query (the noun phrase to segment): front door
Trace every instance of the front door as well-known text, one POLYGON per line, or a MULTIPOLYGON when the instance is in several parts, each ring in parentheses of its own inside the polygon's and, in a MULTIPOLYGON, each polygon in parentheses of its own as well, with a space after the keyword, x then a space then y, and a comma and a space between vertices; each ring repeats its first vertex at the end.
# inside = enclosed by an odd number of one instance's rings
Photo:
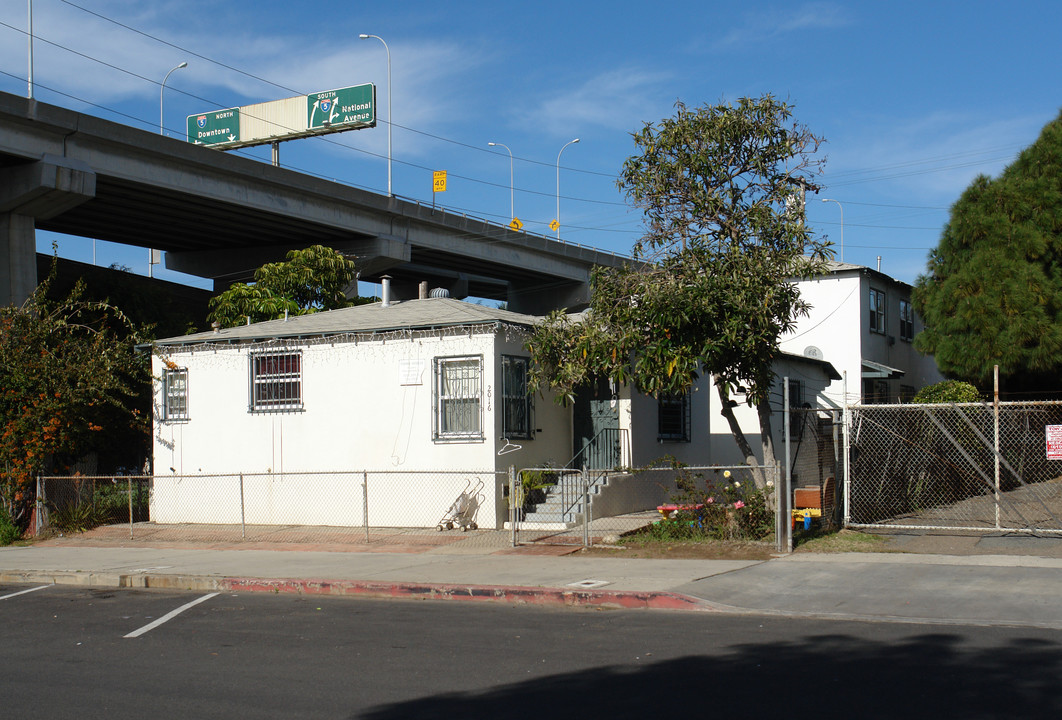
POLYGON ((618 400, 614 388, 607 378, 600 378, 576 392, 573 414, 574 441, 573 446, 574 466, 595 469, 610 469, 619 465, 620 457, 618 400))

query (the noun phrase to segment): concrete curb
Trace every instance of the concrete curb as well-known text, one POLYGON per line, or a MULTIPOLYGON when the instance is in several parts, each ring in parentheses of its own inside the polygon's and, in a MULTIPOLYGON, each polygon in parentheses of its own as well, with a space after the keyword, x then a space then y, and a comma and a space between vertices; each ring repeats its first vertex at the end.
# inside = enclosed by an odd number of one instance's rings
POLYGON ((702 599, 678 593, 658 591, 616 591, 586 590, 525 586, 467 585, 457 584, 405 582, 339 581, 315 579, 279 579, 169 575, 140 573, 130 574, 66 571, 45 572, 35 571, 2 571, 0 575, 0 582, 33 583, 126 588, 153 588, 201 591, 250 592, 345 596, 386 599, 498 602, 512 604, 561 607, 592 607, 622 609, 676 610, 706 612, 734 612, 729 608, 722 608, 702 599))

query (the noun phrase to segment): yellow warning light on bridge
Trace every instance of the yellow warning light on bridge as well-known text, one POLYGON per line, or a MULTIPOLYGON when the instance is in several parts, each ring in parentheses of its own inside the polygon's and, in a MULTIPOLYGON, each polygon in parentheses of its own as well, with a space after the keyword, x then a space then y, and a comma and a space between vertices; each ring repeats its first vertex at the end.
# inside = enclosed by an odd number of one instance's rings
POLYGON ((447 188, 447 174, 445 170, 441 171, 434 171, 433 176, 433 192, 445 192, 447 188))

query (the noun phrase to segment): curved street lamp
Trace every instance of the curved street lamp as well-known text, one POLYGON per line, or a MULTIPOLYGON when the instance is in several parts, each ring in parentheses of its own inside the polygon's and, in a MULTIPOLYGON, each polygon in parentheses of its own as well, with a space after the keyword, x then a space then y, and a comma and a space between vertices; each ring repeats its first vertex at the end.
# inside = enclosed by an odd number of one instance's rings
POLYGON ((841 212, 840 235, 840 262, 843 262, 844 244, 844 222, 843 207, 839 201, 833 199, 823 198, 821 202, 832 202, 837 204, 841 212))
POLYGON ((580 138, 575 138, 564 145, 558 153, 556 167, 557 180, 556 181, 557 188, 556 207, 556 217, 557 227, 556 232, 558 240, 560 239, 560 223, 559 200, 560 196, 559 187, 559 165, 561 154, 565 148, 572 144, 580 142, 580 138))
POLYGON ((514 210, 513 169, 513 158, 511 150, 508 146, 502 143, 488 142, 488 146, 494 147, 495 146, 499 146, 503 147, 508 151, 510 158, 510 185, 511 207, 510 217, 513 221, 516 218, 514 210))
POLYGON ((391 58, 388 45, 382 38, 376 35, 366 34, 360 34, 358 38, 363 39, 375 38, 384 45, 387 56, 387 76, 388 100, 388 197, 393 196, 392 189, 392 132, 393 124, 392 119, 391 100, 392 96, 391 89, 391 58))
POLYGON ((161 85, 160 94, 160 119, 159 128, 160 136, 164 134, 163 100, 166 84, 171 73, 179 69, 185 68, 189 65, 185 60, 178 65, 171 69, 166 75, 161 85))

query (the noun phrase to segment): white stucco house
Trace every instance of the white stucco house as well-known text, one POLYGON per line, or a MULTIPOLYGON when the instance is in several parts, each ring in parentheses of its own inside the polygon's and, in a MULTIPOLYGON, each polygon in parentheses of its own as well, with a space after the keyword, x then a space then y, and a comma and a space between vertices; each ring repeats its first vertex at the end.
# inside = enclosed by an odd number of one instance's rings
MULTIPOLYGON (((371 507, 402 506, 394 524, 432 527, 473 473, 486 482, 477 521, 480 527, 501 527, 508 516, 504 482, 508 468, 584 466, 603 468, 644 466, 666 455, 692 465, 742 462, 719 409, 719 399, 707 376, 685 396, 657 399, 603 382, 580 393, 573 407, 560 407, 551 396, 527 395, 528 352, 523 348, 529 331, 540 318, 441 297, 366 305, 156 341, 152 363, 155 380, 152 519, 157 522, 219 522, 217 504, 233 500, 204 500, 202 487, 188 478, 245 473, 243 494, 257 523, 362 525, 362 499, 345 471, 387 471, 386 478, 373 480, 371 507), (326 509, 308 500, 305 484, 283 478, 300 473, 331 476, 326 509)), ((826 360, 785 354, 778 364, 778 407, 781 411, 782 379, 791 376, 792 404, 815 403, 838 374, 826 360)), ((735 408, 754 445, 759 445, 755 410, 743 405, 735 408)), ((780 411, 775 436, 779 446, 782 438, 780 411)))
POLYGON ((909 400, 920 388, 944 380, 932 357, 921 356, 913 347, 913 339, 923 326, 912 305, 910 285, 871 268, 831 260, 827 275, 798 282, 801 297, 811 305, 810 315, 798 320, 795 328, 781 339, 780 346, 786 352, 829 361, 846 379, 835 380, 827 390, 827 395, 839 406, 858 403, 894 403, 909 400))

